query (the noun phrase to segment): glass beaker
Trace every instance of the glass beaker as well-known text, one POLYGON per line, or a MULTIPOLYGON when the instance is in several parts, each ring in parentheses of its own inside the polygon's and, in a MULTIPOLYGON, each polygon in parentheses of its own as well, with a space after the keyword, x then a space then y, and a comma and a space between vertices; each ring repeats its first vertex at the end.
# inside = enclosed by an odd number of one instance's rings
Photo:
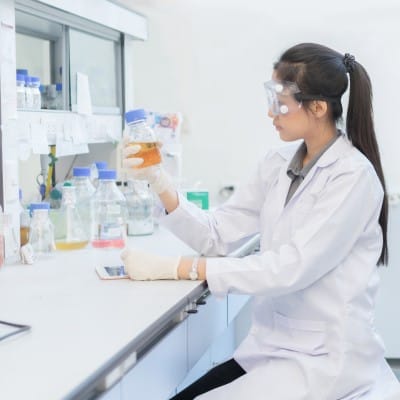
POLYGON ((88 243, 88 235, 85 230, 76 205, 76 187, 72 186, 63 186, 62 191, 62 201, 59 213, 58 220, 61 226, 57 226, 57 234, 55 242, 56 248, 59 250, 72 250, 84 248, 88 243))

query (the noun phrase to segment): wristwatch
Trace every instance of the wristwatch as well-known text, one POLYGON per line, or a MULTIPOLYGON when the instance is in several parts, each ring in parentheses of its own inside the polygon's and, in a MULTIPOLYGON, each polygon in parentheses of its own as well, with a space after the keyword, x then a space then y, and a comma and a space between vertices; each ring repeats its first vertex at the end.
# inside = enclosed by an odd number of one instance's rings
POLYGON ((196 256, 193 260, 191 267, 191 269, 189 273, 189 276, 190 280, 197 280, 198 278, 198 264, 199 258, 197 257, 196 256))

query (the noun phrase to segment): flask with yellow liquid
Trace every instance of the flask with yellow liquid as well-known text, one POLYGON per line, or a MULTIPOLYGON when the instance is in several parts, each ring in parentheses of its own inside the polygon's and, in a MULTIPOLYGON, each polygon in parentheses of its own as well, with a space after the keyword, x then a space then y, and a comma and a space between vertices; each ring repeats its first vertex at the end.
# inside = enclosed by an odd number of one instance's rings
POLYGON ((57 231, 55 243, 56 249, 61 250, 71 250, 80 249, 86 246, 89 240, 88 235, 84 228, 83 223, 77 208, 76 199, 76 187, 72 186, 63 186, 62 191, 62 201, 58 219, 60 226, 57 227, 57 231))
POLYGON ((156 165, 161 163, 161 154, 157 144, 157 139, 155 133, 147 123, 146 120, 146 113, 144 109, 135 109, 125 113, 125 119, 128 126, 127 133, 130 136, 130 145, 141 145, 141 150, 131 157, 143 158, 144 162, 138 166, 133 168, 142 168, 156 165))

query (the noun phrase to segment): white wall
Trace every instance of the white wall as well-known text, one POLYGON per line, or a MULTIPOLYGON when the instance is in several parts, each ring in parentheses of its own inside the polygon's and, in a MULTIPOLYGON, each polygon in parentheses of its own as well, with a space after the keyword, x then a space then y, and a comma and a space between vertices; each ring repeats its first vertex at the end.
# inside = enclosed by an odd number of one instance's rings
POLYGON ((149 39, 145 42, 136 42, 134 67, 136 104, 160 111, 181 110, 185 119, 183 140, 184 144, 183 171, 190 181, 201 180, 215 193, 221 184, 234 183, 244 178, 255 165, 255 160, 279 141, 266 114, 266 104, 262 83, 270 77, 272 64, 287 47, 303 41, 317 42, 333 47, 339 51, 352 53, 367 69, 373 82, 376 128, 385 170, 390 187, 400 187, 400 176, 397 163, 400 140, 395 116, 400 108, 397 79, 400 66, 400 53, 398 43, 400 31, 400 4, 395 0, 353 2, 341 0, 333 2, 288 0, 284 1, 192 0, 119 0, 148 17, 149 39))

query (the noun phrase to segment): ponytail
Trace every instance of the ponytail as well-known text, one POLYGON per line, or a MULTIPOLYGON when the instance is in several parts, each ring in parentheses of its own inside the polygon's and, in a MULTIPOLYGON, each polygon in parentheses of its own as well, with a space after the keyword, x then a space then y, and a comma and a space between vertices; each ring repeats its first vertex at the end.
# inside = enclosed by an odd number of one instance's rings
POLYGON ((379 220, 383 235, 383 245, 378 264, 387 264, 388 260, 387 232, 388 214, 388 201, 384 176, 374 127, 372 101, 372 90, 370 78, 363 66, 355 61, 354 57, 348 62, 350 56, 346 54, 343 60, 350 77, 350 86, 349 101, 346 122, 346 128, 347 134, 353 145, 365 155, 373 165, 382 185, 384 192, 384 197, 379 220))

